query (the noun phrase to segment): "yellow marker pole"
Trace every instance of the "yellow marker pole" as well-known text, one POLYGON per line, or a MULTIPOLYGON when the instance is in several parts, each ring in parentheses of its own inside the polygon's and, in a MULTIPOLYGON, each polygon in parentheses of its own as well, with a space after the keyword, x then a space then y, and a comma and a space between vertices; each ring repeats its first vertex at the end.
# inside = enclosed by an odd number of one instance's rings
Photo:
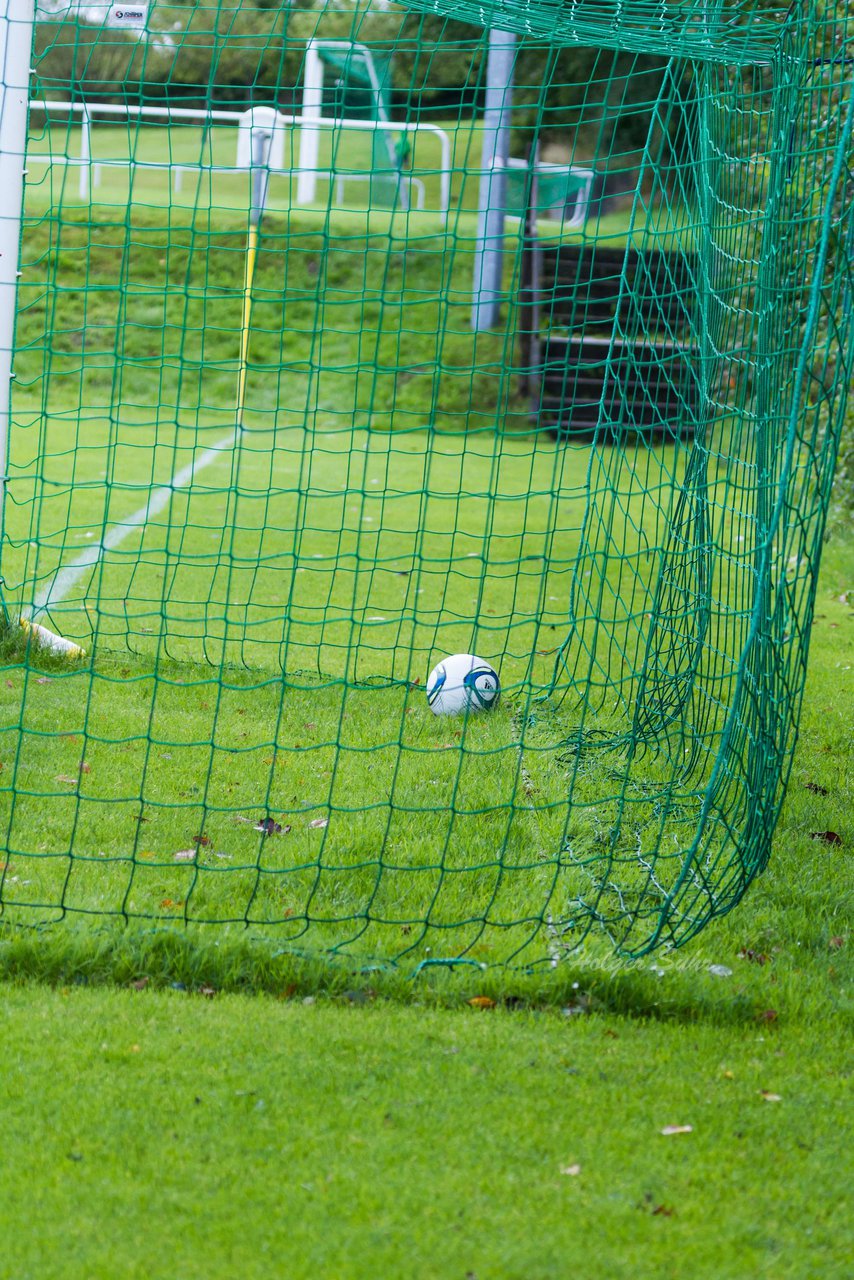
POLYGON ((237 425, 242 428, 247 378, 252 302, 252 290, 258 246, 258 225, 253 221, 248 230, 241 329, 241 334, 236 413, 237 425))
POLYGON ((252 290, 258 250, 260 225, 266 199, 269 172, 268 168, 269 154, 272 136, 268 130, 253 125, 251 132, 251 200, 244 280, 240 349, 236 406, 236 421, 238 428, 242 428, 246 396, 252 303, 252 290))

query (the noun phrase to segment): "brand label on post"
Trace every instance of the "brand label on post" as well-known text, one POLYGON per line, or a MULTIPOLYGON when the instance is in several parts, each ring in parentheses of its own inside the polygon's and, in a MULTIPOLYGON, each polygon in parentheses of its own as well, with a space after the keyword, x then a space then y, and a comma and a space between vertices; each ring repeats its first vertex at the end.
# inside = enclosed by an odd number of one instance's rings
POLYGON ((110 26, 115 27, 142 29, 147 27, 149 4, 112 4, 108 12, 107 21, 110 26))

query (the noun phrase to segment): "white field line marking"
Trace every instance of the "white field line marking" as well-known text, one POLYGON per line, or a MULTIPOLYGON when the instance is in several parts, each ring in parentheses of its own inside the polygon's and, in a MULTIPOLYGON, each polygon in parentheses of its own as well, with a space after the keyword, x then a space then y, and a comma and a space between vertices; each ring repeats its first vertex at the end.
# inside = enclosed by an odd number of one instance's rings
POLYGON ((90 567, 97 564, 104 552, 118 547, 132 531, 144 525, 168 505, 176 490, 186 487, 198 473, 224 454, 235 442, 237 431, 236 427, 192 462, 173 475, 169 484, 153 491, 147 503, 116 526, 99 542, 87 548, 66 566, 58 570, 51 583, 37 593, 33 608, 34 616, 61 602, 90 567))

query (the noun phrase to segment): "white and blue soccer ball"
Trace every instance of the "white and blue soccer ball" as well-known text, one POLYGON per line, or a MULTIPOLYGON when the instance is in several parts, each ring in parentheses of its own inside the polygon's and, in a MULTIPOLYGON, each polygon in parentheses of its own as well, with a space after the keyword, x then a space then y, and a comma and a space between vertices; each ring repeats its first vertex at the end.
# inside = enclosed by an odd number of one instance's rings
POLYGON ((500 683, 498 674, 488 662, 472 654, 455 654, 444 659, 436 665, 429 675, 426 688, 428 705, 435 715, 452 715, 492 709, 497 705, 500 694, 500 683))

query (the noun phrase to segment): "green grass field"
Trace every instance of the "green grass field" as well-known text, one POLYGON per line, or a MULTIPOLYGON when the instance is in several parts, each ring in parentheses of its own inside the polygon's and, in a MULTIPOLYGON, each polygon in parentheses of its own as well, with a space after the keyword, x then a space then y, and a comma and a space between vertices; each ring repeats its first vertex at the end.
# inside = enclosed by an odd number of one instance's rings
POLYGON ((711 925, 690 948, 650 965, 599 965, 582 956, 540 979, 430 970, 414 981, 267 956, 249 973, 244 955, 164 933, 135 938, 96 931, 64 938, 7 932, 0 942, 4 1067, 4 1275, 54 1280, 80 1277, 194 1278, 292 1276, 540 1279, 574 1272, 593 1278, 708 1276, 730 1280, 845 1278, 853 1245, 845 1194, 852 1167, 845 1118, 849 1072, 852 789, 851 700, 844 673, 854 662, 850 592, 854 547, 839 538, 827 548, 798 755, 770 866, 735 913, 711 925), (819 830, 837 830, 842 848, 810 838, 819 830), (485 994, 499 1001, 495 1008, 471 1007, 468 1000, 485 994), (691 1125, 692 1132, 663 1136, 671 1125, 691 1125), (246 981, 268 996, 239 994, 246 981))
MULTIPOLYGON (((748 622, 754 526, 749 453, 726 456, 726 421, 709 464, 704 511, 725 554, 716 564, 717 612, 692 737, 662 730, 658 755, 621 749, 645 644, 650 586, 685 475, 685 446, 559 444, 535 429, 517 388, 512 336, 470 333, 471 239, 442 235, 432 215, 287 213, 272 202, 255 279, 247 404, 242 431, 234 420, 245 247, 238 178, 192 209, 169 196, 166 174, 106 170, 93 207, 45 178, 29 191, 5 518, 4 591, 11 611, 32 612, 91 650, 77 666, 27 651, 16 631, 4 637, 0 699, 1 1001, 4 1029, 2 1277, 395 1277, 524 1280, 562 1276, 797 1280, 847 1276, 852 1245, 844 1198, 851 1163, 844 1130, 850 967, 854 542, 837 528, 825 549, 800 741, 770 864, 741 902, 681 950, 617 962, 612 943, 645 946, 693 838, 748 622), (469 647, 500 664, 506 697, 498 713, 454 724, 433 719, 424 703, 423 678, 439 654, 469 647), (563 933, 569 903, 594 907, 563 933), (266 815, 287 829, 266 838, 255 826, 266 815), (597 911, 609 918, 572 953, 597 911), (544 701, 563 645, 557 697, 544 701)), ((708 887, 741 827, 771 820, 748 733, 733 744, 702 875, 688 881, 684 925, 708 915, 708 887)), ((692 609, 685 606, 672 634, 690 642, 692 609)), ((719 908, 738 895, 738 875, 723 880, 719 908)), ((158 156, 156 131, 141 131, 146 156, 158 156)), ((120 134, 97 130, 105 156, 120 134)))

